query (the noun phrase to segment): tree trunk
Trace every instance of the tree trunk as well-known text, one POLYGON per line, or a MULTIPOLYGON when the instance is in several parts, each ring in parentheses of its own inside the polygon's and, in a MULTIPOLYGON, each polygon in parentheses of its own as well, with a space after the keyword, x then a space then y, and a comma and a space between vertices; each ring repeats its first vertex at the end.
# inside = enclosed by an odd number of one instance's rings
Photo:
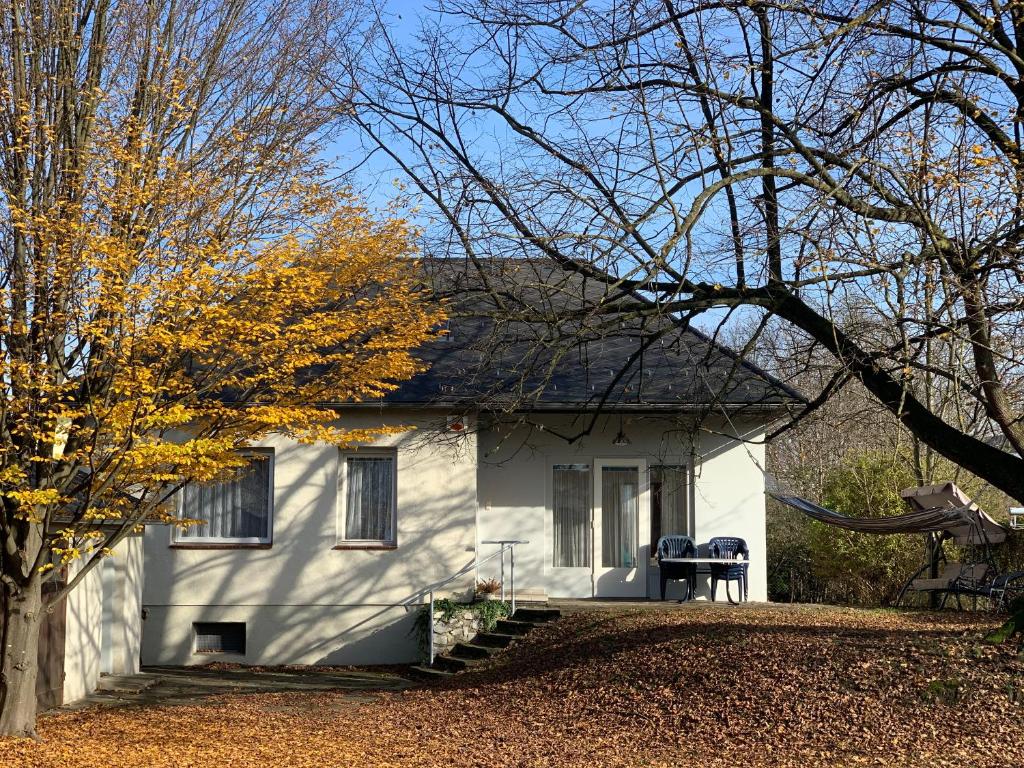
POLYGON ((38 579, 31 579, 26 587, 5 595, 3 600, 2 633, 3 644, 0 650, 0 737, 7 736, 36 737, 35 727, 37 709, 36 686, 38 671, 38 653, 40 622, 43 606, 40 586, 38 579))

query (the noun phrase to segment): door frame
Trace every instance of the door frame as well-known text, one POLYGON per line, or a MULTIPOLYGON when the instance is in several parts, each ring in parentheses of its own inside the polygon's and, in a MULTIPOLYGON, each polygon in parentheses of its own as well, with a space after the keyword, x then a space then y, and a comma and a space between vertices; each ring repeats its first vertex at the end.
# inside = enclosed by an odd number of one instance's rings
POLYGON ((646 599, 648 595, 648 566, 650 555, 650 516, 651 504, 648 459, 644 457, 595 457, 592 462, 592 557, 592 596, 597 597, 617 597, 646 599), (625 467, 637 470, 638 487, 637 504, 637 548, 634 568, 617 568, 605 567, 601 564, 603 540, 602 531, 602 474, 604 469, 625 467))

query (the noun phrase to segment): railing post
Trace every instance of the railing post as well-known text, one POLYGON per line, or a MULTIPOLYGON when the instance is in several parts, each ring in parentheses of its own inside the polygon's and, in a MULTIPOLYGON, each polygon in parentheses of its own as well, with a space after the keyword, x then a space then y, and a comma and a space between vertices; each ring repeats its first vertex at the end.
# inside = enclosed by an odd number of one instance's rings
POLYGON ((500 568, 500 598, 504 602, 506 597, 505 574, 505 559, 504 554, 507 549, 510 555, 510 581, 511 611, 515 612, 516 602, 514 577, 514 548, 516 544, 529 544, 528 540, 503 540, 482 540, 480 544, 498 545, 500 549, 484 558, 478 558, 475 564, 477 566, 492 559, 497 556, 501 557, 500 568))
MULTIPOLYGON (((510 555, 511 608, 511 612, 514 616, 516 609, 515 584, 515 557, 514 553, 515 543, 510 543, 509 547, 510 555)), ((502 562, 504 559, 502 555, 502 562)))
POLYGON ((500 599, 503 603, 505 599, 505 577, 504 573, 505 569, 505 561, 504 557, 505 543, 500 543, 500 581, 501 585, 500 594, 500 599))
POLYGON ((432 589, 428 595, 429 604, 428 613, 428 656, 429 654, 428 666, 433 666, 435 656, 434 639, 434 594, 432 589))

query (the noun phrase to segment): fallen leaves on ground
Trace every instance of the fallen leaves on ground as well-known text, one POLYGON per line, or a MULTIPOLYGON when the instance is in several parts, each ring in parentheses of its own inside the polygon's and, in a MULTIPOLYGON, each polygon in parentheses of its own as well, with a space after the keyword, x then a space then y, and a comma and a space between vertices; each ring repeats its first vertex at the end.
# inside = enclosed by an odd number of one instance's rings
POLYGON ((195 706, 82 711, 45 716, 39 723, 44 743, 0 740, 0 765, 38 768, 90 766, 421 766, 704 766, 955 766, 959 768, 1000 768, 1024 764, 1024 661, 1011 646, 988 646, 979 641, 993 619, 985 615, 904 613, 830 608, 749 606, 622 609, 578 613, 541 629, 487 665, 434 686, 354 698, 344 693, 222 695, 195 706))

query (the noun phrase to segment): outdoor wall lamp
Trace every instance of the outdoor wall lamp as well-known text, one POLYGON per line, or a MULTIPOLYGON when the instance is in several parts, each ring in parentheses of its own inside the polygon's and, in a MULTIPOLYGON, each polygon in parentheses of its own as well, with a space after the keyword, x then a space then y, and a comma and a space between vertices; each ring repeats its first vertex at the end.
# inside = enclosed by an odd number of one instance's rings
POLYGON ((629 446, 633 443, 626 435, 624 432, 622 416, 620 414, 620 426, 617 434, 612 442, 612 446, 621 447, 629 446))

